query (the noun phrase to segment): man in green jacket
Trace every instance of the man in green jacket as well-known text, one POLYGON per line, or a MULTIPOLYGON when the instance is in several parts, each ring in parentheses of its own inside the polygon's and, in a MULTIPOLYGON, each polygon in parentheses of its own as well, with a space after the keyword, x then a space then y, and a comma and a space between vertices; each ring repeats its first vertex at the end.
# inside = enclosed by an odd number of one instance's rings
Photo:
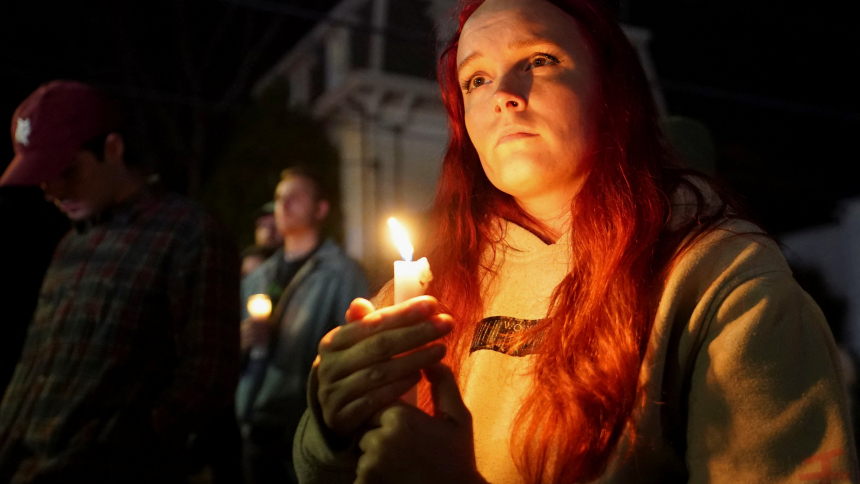
POLYGON ((247 484, 296 482, 292 467, 292 439, 299 420, 306 407, 306 384, 319 341, 330 330, 343 323, 346 310, 353 299, 367 295, 368 282, 360 266, 343 252, 334 241, 323 237, 320 228, 330 213, 330 201, 319 178, 307 170, 293 168, 284 171, 275 192, 275 216, 277 228, 284 236, 284 244, 256 270, 246 277, 242 285, 243 303, 253 294, 267 294, 275 306, 269 318, 250 317, 246 308, 242 325, 242 346, 245 362, 236 397, 237 414, 243 439, 243 468, 247 484))

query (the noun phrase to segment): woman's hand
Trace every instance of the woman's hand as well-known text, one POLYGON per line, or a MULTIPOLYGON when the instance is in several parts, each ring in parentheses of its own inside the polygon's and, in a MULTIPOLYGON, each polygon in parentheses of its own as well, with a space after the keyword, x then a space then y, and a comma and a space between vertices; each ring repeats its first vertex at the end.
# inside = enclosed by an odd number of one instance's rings
POLYGON ((450 332, 453 327, 451 317, 445 314, 438 314, 438 300, 429 296, 422 296, 375 312, 371 303, 363 299, 355 299, 346 313, 347 324, 330 331, 320 342, 316 363, 318 380, 317 394, 325 424, 338 439, 349 440, 360 429, 366 428, 373 416, 393 403, 421 379, 421 370, 441 360, 446 351, 443 344, 426 345, 450 332))
POLYGON ((375 418, 379 427, 365 433, 359 444, 363 454, 357 464, 357 484, 439 484, 487 484, 476 469, 471 414, 464 404, 453 374, 447 366, 438 363, 424 370, 431 384, 434 406, 434 416, 430 416, 410 405, 396 404, 381 412, 375 418))

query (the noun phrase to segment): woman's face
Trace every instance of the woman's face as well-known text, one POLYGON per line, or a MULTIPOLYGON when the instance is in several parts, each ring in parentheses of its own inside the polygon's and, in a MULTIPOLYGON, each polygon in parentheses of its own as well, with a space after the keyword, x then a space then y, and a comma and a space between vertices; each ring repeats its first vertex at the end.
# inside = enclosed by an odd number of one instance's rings
POLYGON ((498 189, 513 196, 528 213, 545 220, 568 212, 571 200, 581 186, 587 172, 585 158, 592 146, 594 101, 597 93, 593 62, 576 20, 546 0, 486 0, 463 25, 457 53, 458 74, 464 101, 466 127, 488 178, 498 189))

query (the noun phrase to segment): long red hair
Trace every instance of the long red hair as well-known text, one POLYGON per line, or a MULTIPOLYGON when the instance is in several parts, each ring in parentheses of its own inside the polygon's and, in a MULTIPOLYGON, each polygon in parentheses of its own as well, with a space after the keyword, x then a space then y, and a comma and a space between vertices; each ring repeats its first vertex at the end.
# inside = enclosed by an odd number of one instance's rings
MULTIPOLYGON (((518 469, 530 483, 589 481, 601 475, 637 404, 639 373, 652 323, 654 295, 659 295, 668 267, 689 235, 704 232, 725 216, 727 205, 706 211, 702 192, 688 180, 688 172, 678 166, 662 132, 650 88, 636 53, 612 15, 594 0, 549 0, 577 20, 594 58, 599 80, 598 136, 586 181, 572 204, 572 270, 554 291, 547 318, 523 338, 544 334, 533 367, 534 386, 515 419, 511 443, 518 469), (699 200, 699 212, 680 227, 668 228, 671 207, 669 196, 683 185, 699 200)), ((512 197, 495 188, 487 178, 465 128, 463 101, 456 70, 456 56, 461 27, 484 0, 465 0, 459 7, 459 28, 439 58, 438 77, 450 123, 450 134, 433 209, 434 244, 428 254, 435 277, 429 289, 458 323, 449 338, 446 360, 457 375, 472 339, 475 323, 483 318, 480 277, 492 269, 480 266, 483 252, 491 248, 501 219, 518 224, 549 241, 545 227, 523 211, 512 197)), ((428 387, 421 385, 421 407, 430 408, 428 387)))

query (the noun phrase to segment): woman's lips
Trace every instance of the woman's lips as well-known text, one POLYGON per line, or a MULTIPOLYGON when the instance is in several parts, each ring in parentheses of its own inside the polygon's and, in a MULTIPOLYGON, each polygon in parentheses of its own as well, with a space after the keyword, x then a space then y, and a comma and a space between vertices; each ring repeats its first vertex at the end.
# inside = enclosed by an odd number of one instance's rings
POLYGON ((512 133, 507 135, 502 136, 497 142, 497 146, 508 142, 526 138, 534 137, 538 135, 533 133, 521 132, 512 133))

